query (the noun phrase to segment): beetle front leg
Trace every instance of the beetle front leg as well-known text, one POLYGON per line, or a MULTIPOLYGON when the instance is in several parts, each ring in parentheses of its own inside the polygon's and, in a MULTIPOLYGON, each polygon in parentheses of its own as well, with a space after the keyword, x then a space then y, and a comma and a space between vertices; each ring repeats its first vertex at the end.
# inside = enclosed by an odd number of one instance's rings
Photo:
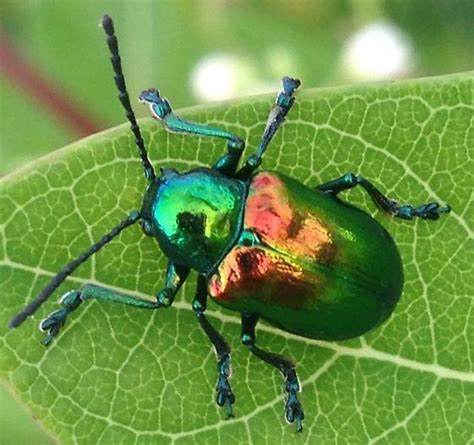
POLYGON ((49 315, 48 317, 41 321, 39 326, 42 331, 48 331, 48 335, 43 341, 44 346, 48 346, 57 335, 64 324, 69 314, 78 308, 80 304, 87 300, 93 299, 121 303, 140 308, 151 309, 165 308, 170 307, 178 291, 189 274, 189 269, 169 262, 167 270, 166 285, 157 295, 155 301, 142 299, 101 286, 87 283, 77 291, 75 290, 66 293, 62 298, 60 302, 62 307, 49 315))
POLYGON ((94 299, 116 302, 142 308, 153 309, 166 306, 158 301, 145 300, 112 290, 105 287, 90 284, 86 284, 77 291, 75 290, 67 292, 61 299, 60 303, 63 307, 53 312, 46 318, 40 322, 39 326, 42 331, 48 331, 48 335, 43 341, 44 346, 48 346, 57 335, 64 324, 69 314, 78 308, 80 304, 87 300, 94 299))
POLYGON ((170 132, 200 136, 214 137, 227 140, 227 153, 218 159, 213 168, 228 176, 233 176, 237 168, 242 153, 245 147, 245 143, 242 139, 230 132, 219 128, 188 121, 175 115, 168 100, 160 95, 157 89, 152 88, 142 92, 138 99, 143 103, 148 104, 153 117, 161 121, 165 128, 170 132))
POLYGON ((262 350, 256 346, 256 342, 255 327, 258 321, 258 316, 251 314, 242 314, 242 328, 241 341, 255 356, 276 368, 283 374, 285 381, 285 389, 288 394, 285 404, 285 418, 290 423, 296 422, 297 432, 302 432, 302 424, 304 417, 304 413, 300 402, 297 395, 301 388, 294 365, 291 361, 279 355, 267 352, 262 350))
POLYGON ((214 347, 217 355, 218 363, 218 380, 216 388, 216 401, 219 406, 226 406, 228 418, 233 416, 232 404, 236 401, 228 380, 231 374, 231 366, 230 347, 223 338, 208 321, 204 314, 207 304, 207 283, 204 276, 199 275, 197 283, 196 294, 192 302, 192 306, 200 324, 214 347))

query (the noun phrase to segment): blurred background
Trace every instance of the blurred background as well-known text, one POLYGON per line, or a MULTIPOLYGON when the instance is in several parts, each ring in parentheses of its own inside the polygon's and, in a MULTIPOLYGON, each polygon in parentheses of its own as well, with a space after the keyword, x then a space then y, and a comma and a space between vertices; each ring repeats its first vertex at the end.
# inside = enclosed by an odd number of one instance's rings
MULTIPOLYGON (((436 75, 474 69, 474 0, 468 0, 198 0, 68 0, 0 0, 0 177, 28 161, 93 133, 124 122, 122 110, 117 101, 103 32, 98 25, 102 15, 108 12, 114 19, 131 99, 145 88, 158 86, 176 108, 278 90, 281 76, 288 74, 303 79, 304 88, 436 75)), ((0 384, 0 444, 48 444, 52 442, 0 384)), ((148 115, 145 107, 135 106, 138 116, 148 115)))
MULTIPOLYGON (((86 135, 124 122, 122 111, 116 101, 104 36, 98 24, 103 13, 108 12, 115 19, 128 85, 132 98, 146 87, 158 86, 177 108, 277 90, 281 76, 290 74, 303 80, 304 87, 329 86, 347 83, 434 75, 474 69, 474 2, 470 0, 244 0, 103 0, 99 2, 92 0, 0 0, 0 174, 5 174, 26 161, 65 145, 86 135)), ((146 115, 146 107, 136 107, 140 116, 146 115)))

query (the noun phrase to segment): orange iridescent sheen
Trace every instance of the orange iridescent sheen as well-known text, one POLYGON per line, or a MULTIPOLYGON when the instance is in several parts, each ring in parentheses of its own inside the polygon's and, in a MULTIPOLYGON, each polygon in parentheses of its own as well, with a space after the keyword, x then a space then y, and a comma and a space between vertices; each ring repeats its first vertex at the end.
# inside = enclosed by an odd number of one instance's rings
POLYGON ((242 235, 237 243, 226 255, 208 281, 208 294, 218 303, 230 309, 245 313, 256 314, 284 330, 308 337, 323 339, 344 339, 360 335, 379 324, 390 315, 400 295, 403 278, 399 254, 389 234, 370 216, 330 195, 311 189, 292 179, 276 172, 260 172, 251 179, 244 211, 242 235))
POLYGON ((303 268, 290 258, 282 255, 268 248, 261 246, 250 247, 246 246, 236 246, 227 256, 221 266, 219 275, 214 274, 209 283, 209 292, 212 297, 220 299, 221 304, 231 304, 236 298, 240 300, 250 300, 257 295, 259 301, 275 307, 288 307, 302 309, 310 303, 320 283, 316 275, 307 273, 303 268))
POLYGON ((305 257, 306 259, 329 263, 335 252, 334 245, 329 231, 320 220, 315 213, 306 207, 296 207, 290 200, 285 185, 279 177, 269 172, 262 172, 255 177, 251 183, 246 205, 244 221, 244 228, 253 231, 259 236, 263 243, 278 249, 283 249, 286 254, 293 257, 305 257))
POLYGON ((262 245, 249 247, 238 245, 230 251, 219 268, 219 274, 214 275, 209 284, 209 294, 223 304, 235 304, 237 299, 251 308, 254 299, 266 305, 300 309, 314 307, 314 296, 320 294, 325 281, 324 276, 315 274, 313 269, 301 263, 303 257, 307 263, 329 264, 334 256, 335 248, 330 233, 314 212, 309 211, 308 207, 295 205, 290 199, 287 188, 282 180, 272 172, 262 172, 255 176, 250 185, 244 215, 244 229, 253 233, 260 239, 262 245))

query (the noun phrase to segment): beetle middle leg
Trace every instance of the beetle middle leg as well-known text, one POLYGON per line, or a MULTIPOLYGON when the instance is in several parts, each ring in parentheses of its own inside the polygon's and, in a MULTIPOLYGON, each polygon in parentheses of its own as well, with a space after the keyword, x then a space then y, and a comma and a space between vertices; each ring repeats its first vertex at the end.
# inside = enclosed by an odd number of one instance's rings
POLYGON ((255 356, 276 368, 282 373, 285 380, 285 389, 288 394, 285 405, 285 418, 290 423, 296 422, 297 432, 302 432, 302 424, 304 417, 304 413, 300 402, 296 394, 301 390, 300 385, 295 368, 294 364, 286 358, 279 355, 264 351, 256 346, 256 340, 255 327, 258 321, 258 316, 250 314, 242 314, 242 328, 241 341, 255 356))
POLYGON ((435 220, 439 218, 441 214, 450 212, 450 206, 442 207, 436 202, 432 202, 415 207, 411 205, 399 205, 397 201, 391 199, 382 194, 371 182, 360 176, 350 173, 348 173, 337 179, 325 183, 317 187, 318 190, 335 195, 336 196, 339 192, 353 188, 359 185, 363 187, 368 193, 373 201, 379 209, 395 217, 410 220, 416 217, 424 219, 435 220))
POLYGON ((271 111, 260 143, 256 153, 252 155, 248 158, 243 166, 237 173, 237 177, 244 180, 248 179, 251 175, 261 164, 263 155, 268 145, 279 128, 285 121, 287 115, 294 103, 295 99, 294 95, 300 84, 300 80, 287 77, 282 78, 282 84, 283 88, 278 95, 276 100, 276 104, 271 111))
POLYGON ((208 321, 204 314, 207 304, 207 283, 204 275, 198 275, 196 293, 192 303, 192 306, 200 324, 214 347, 217 355, 218 363, 218 380, 216 388, 216 401, 219 406, 226 406, 228 418, 233 416, 232 404, 236 401, 228 380, 231 374, 231 366, 230 347, 224 339, 208 321))
POLYGON ((41 321, 39 326, 42 331, 48 331, 48 336, 42 341, 45 346, 49 345, 58 334, 70 313, 77 309, 83 301, 94 299, 121 303, 140 308, 151 309, 165 308, 170 307, 178 291, 189 274, 189 269, 169 262, 167 271, 166 284, 164 288, 158 292, 155 301, 142 299, 101 286, 88 283, 81 287, 78 291, 74 290, 66 293, 61 300, 61 308, 51 313, 48 317, 41 321))

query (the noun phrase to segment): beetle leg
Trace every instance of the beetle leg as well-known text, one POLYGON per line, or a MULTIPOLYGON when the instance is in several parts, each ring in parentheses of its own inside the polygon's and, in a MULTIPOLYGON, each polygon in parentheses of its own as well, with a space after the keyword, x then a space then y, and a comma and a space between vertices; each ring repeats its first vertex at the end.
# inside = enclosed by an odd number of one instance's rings
POLYGON ((171 306, 175 296, 181 286, 189 273, 189 269, 169 263, 168 267, 165 287, 157 294, 155 301, 142 299, 104 287, 91 284, 86 284, 77 291, 72 291, 68 292, 62 297, 60 302, 63 307, 51 313, 48 317, 41 321, 39 326, 42 331, 48 331, 48 335, 43 342, 45 346, 49 345, 65 323, 68 315, 76 309, 83 301, 94 299, 121 303, 140 308, 151 309, 165 308, 171 306))
POLYGON ((410 220, 416 217, 433 220, 438 219, 442 213, 449 213, 451 209, 450 206, 442 207, 437 202, 432 202, 415 207, 411 205, 399 205, 397 201, 390 199, 381 193, 371 182, 360 176, 350 173, 341 177, 318 186, 318 190, 335 195, 336 196, 339 192, 353 188, 359 185, 363 187, 368 193, 378 208, 387 213, 398 218, 410 220))
POLYGON ((285 121, 288 113, 293 105, 295 100, 294 95, 300 85, 300 81, 286 76, 282 80, 282 84, 283 88, 277 96, 275 107, 271 110, 262 138, 256 153, 250 156, 237 174, 237 178, 245 180, 248 179, 251 175, 261 164, 263 155, 268 145, 279 128, 285 121))
POLYGON ((212 167, 229 176, 233 176, 234 174, 245 146, 245 142, 234 134, 222 129, 187 121, 175 115, 168 100, 162 97, 157 89, 149 89, 144 91, 140 94, 139 99, 142 103, 147 103, 153 116, 161 121, 167 130, 171 132, 192 135, 215 137, 227 140, 227 153, 218 160, 212 167))
POLYGON ((285 381, 285 389, 288 394, 285 404, 285 418, 290 423, 296 422, 297 432, 302 432, 302 424, 304 417, 304 413, 300 402, 297 395, 301 388, 294 365, 290 360, 279 355, 267 352, 262 350, 256 346, 256 342, 255 327, 258 321, 258 316, 250 314, 242 314, 242 328, 241 341, 255 356, 276 368, 283 374, 285 381))
POLYGON ((60 302, 63 307, 53 312, 46 318, 40 322, 39 326, 42 331, 48 331, 48 335, 43 341, 44 346, 48 346, 57 335, 62 327, 65 323, 68 315, 76 309, 84 300, 93 299, 104 300, 123 303, 137 307, 154 309, 160 307, 160 303, 158 302, 144 300, 131 296, 103 287, 90 284, 86 284, 78 291, 73 290, 68 292, 62 297, 60 302))
POLYGON ((216 388, 216 402, 221 407, 226 405, 228 418, 233 416, 232 404, 236 401, 228 380, 231 374, 231 364, 230 347, 224 339, 208 321, 204 314, 207 304, 207 283, 204 275, 199 275, 197 283, 196 294, 192 302, 192 306, 200 324, 214 347, 217 355, 218 363, 218 380, 216 388))

